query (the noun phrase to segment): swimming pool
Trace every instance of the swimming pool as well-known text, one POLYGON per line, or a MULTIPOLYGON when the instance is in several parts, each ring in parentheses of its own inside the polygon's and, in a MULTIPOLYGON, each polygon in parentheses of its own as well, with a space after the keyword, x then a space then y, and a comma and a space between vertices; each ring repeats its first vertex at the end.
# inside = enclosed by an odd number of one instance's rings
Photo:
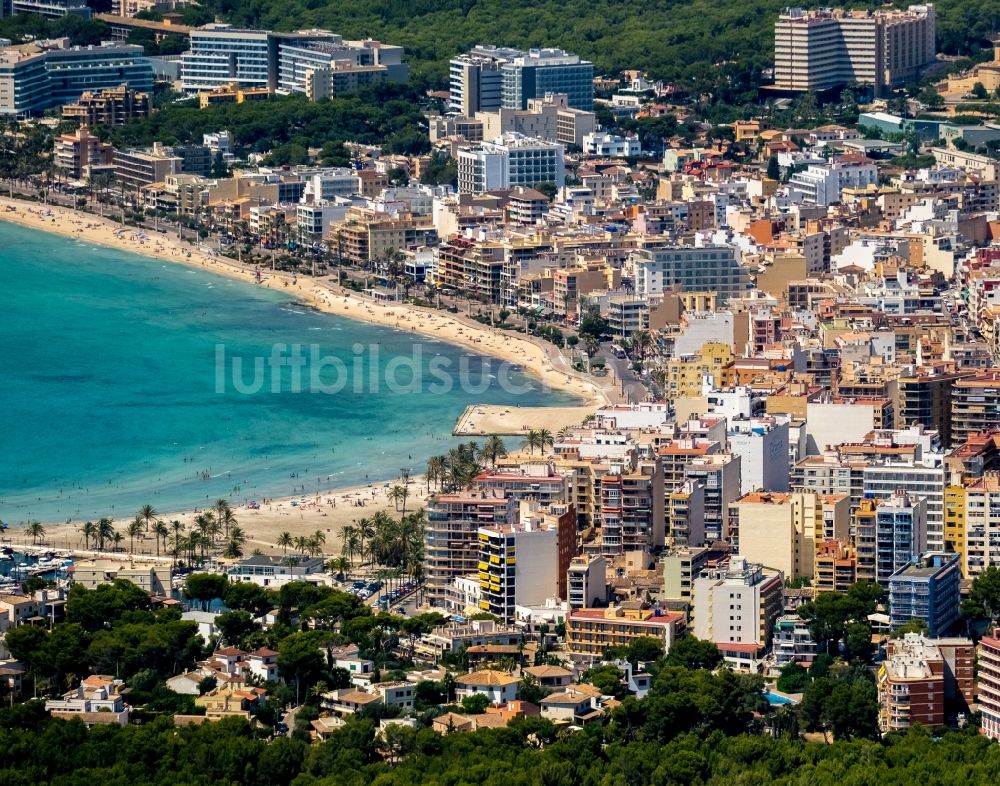
POLYGON ((792 699, 785 696, 773 693, 769 691, 764 691, 763 695, 771 705, 778 705, 795 704, 796 702, 792 699))

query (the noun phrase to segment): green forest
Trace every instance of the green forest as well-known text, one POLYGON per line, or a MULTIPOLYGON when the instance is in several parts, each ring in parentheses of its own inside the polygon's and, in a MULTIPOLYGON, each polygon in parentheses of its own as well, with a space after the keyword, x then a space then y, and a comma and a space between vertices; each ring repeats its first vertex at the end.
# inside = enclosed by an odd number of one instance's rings
POLYGON ((378 735, 374 719, 354 718, 326 742, 309 745, 299 732, 267 742, 242 719, 176 728, 166 716, 139 726, 86 728, 80 721, 49 720, 37 702, 0 711, 0 786, 91 786, 244 784, 248 786, 412 786, 419 783, 449 786, 641 786, 656 784, 717 784, 721 786, 852 786, 856 784, 960 786, 995 783, 1000 770, 1000 747, 970 730, 935 736, 922 728, 876 741, 858 738, 829 744, 804 742, 775 727, 775 736, 747 733, 760 725, 750 708, 746 684, 731 675, 712 676, 673 668, 660 673, 652 695, 641 702, 627 699, 608 726, 588 726, 576 733, 561 731, 541 718, 518 720, 505 729, 440 735, 431 729, 394 727, 378 735))
POLYGON ((121 147, 151 145, 155 140, 167 144, 201 142, 202 135, 223 128, 232 132, 237 147, 260 152, 270 151, 269 164, 299 164, 307 162, 309 148, 320 148, 319 160, 326 165, 342 165, 350 162, 342 146, 344 140, 365 144, 382 144, 387 152, 414 155, 429 151, 429 142, 422 126, 420 98, 410 86, 385 83, 322 102, 309 102, 304 95, 276 96, 266 101, 217 105, 201 110, 196 102, 166 103, 150 117, 115 129, 101 128, 98 132, 121 147))

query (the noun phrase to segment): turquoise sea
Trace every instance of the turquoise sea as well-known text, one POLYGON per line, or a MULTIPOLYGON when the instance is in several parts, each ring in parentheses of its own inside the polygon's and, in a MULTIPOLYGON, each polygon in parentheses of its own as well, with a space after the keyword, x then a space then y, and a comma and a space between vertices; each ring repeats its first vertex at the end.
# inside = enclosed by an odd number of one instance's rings
POLYGON ((237 503, 397 477, 404 466, 422 473, 429 455, 445 452, 457 440, 449 435, 460 412, 469 403, 507 403, 524 406, 576 403, 568 394, 543 390, 531 378, 463 349, 416 335, 311 311, 279 291, 0 222, 0 520, 13 523, 34 519, 49 522, 129 515, 148 502, 162 512, 197 507, 224 496, 237 503), (273 365, 271 358, 289 358, 296 344, 303 365, 273 365), (465 368, 466 389, 457 383, 460 367, 465 368), (234 379, 233 358, 243 365, 234 379), (398 384, 388 390, 386 373, 398 384), (262 372, 255 386, 255 362, 262 372))

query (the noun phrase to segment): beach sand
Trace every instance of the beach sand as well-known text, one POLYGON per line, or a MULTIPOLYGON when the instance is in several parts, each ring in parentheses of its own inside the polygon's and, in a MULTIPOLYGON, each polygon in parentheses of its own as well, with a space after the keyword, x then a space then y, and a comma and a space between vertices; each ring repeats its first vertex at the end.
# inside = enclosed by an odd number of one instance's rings
POLYGON ((554 436, 564 427, 581 425, 585 419, 594 414, 594 408, 589 406, 577 407, 520 407, 481 404, 468 406, 460 417, 453 433, 457 436, 467 436, 478 437, 488 435, 513 436, 526 434, 530 430, 548 429, 554 436))
MULTIPOLYGON (((384 510, 397 519, 402 515, 401 509, 388 499, 388 491, 394 485, 402 485, 398 479, 281 499, 269 499, 258 509, 250 509, 242 505, 233 508, 238 524, 249 536, 244 550, 248 555, 256 549, 273 554, 283 552, 276 542, 280 534, 286 531, 294 537, 310 537, 319 530, 325 535, 324 556, 339 555, 341 550, 340 532, 344 526, 364 517, 371 517, 376 511, 384 510)), ((21 538, 17 529, 8 529, 4 543, 11 541, 12 545, 83 551, 85 545, 79 523, 69 524, 47 524, 43 543, 34 544, 21 538)), ((406 502, 406 513, 423 507, 428 490, 423 476, 410 477, 408 486, 410 494, 406 502)), ((164 522, 180 521, 188 533, 194 529, 194 520, 200 510, 176 513, 159 513, 164 522)), ((152 538, 136 540, 133 554, 156 557, 156 544, 152 538)), ((132 518, 114 519, 115 527, 124 534, 132 518)), ((127 551, 130 547, 127 537, 121 547, 127 551)))
MULTIPOLYGON (((568 359, 552 344, 487 326, 470 319, 440 311, 401 304, 381 304, 328 281, 262 269, 260 285, 284 291, 321 311, 416 333, 516 364, 551 388, 571 392, 586 402, 585 407, 530 408, 549 412, 537 414, 530 427, 558 430, 559 424, 580 423, 586 411, 621 399, 613 385, 602 385, 574 371, 568 359)), ((66 208, 0 197, 0 220, 170 262, 183 264, 253 283, 255 270, 166 234, 125 227, 109 219, 66 208)), ((339 528, 379 509, 392 510, 382 482, 272 501, 259 510, 235 508, 240 525, 250 536, 247 552, 255 548, 275 552, 277 535, 287 530, 294 536, 308 536, 319 530, 327 535, 326 554, 339 553, 339 528), (362 499, 367 503, 363 509, 351 504, 362 499)), ((83 548, 77 524, 48 524, 45 539, 53 548, 83 548)), ((162 519, 191 524, 195 512, 161 512, 162 519)), ((426 487, 412 481, 408 509, 417 507, 426 487)), ((155 553, 155 544, 150 540, 136 546, 136 552, 155 553)), ((506 418, 498 415, 487 420, 507 429, 506 418)), ((16 532, 7 532, 16 543, 16 532)), ((476 423, 476 432, 486 424, 476 423)), ((127 519, 117 522, 123 528, 127 519)))

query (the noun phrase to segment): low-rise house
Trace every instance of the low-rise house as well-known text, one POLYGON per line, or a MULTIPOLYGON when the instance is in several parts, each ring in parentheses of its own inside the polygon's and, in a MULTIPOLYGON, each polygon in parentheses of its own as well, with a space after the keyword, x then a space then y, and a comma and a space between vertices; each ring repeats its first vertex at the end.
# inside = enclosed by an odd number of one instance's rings
POLYGON ((522 669, 522 674, 529 675, 536 681, 538 685, 544 688, 560 688, 568 685, 573 682, 573 672, 563 667, 550 665, 541 665, 529 667, 522 669))
POLYGON ((277 663, 278 653, 266 647, 262 647, 249 654, 246 659, 244 670, 260 679, 268 682, 278 680, 278 667, 277 663))
POLYGON ((316 583, 321 582, 325 569, 324 559, 290 555, 286 557, 257 555, 239 561, 226 571, 231 582, 252 582, 263 587, 279 587, 289 582, 300 581, 316 583))
POLYGON ((110 724, 127 725, 131 709, 125 704, 121 691, 123 681, 109 676, 91 675, 82 681, 77 688, 64 694, 61 699, 48 699, 44 707, 54 717, 66 719, 79 718, 87 725, 103 725, 110 724))
POLYGON ((181 619, 185 621, 191 621, 197 624, 199 633, 206 642, 210 641, 217 633, 215 625, 215 621, 218 616, 217 612, 209 612, 197 610, 182 612, 181 619))
POLYGON ((524 661, 523 647, 519 645, 505 644, 485 644, 469 647, 465 652, 471 667, 508 661, 520 664, 524 661))
POLYGON ((470 732, 476 729, 475 716, 470 716, 452 712, 449 712, 432 719, 432 729, 442 735, 459 732, 470 732))
POLYGON ((329 739, 331 735, 345 725, 345 721, 338 716, 332 716, 328 717, 322 717, 310 722, 313 731, 313 735, 316 740, 323 741, 329 739))
POLYGON ((72 581, 89 589, 118 580, 128 580, 154 597, 166 597, 170 595, 171 580, 169 564, 136 560, 126 562, 98 559, 97 560, 76 562, 72 581))
POLYGON ((580 724, 594 721, 603 716, 603 711, 600 707, 601 692, 592 686, 579 684, 572 684, 564 687, 561 691, 549 695, 541 701, 541 716, 556 722, 580 724))
POLYGON ((26 668, 21 662, 12 659, 0 660, 0 679, 15 696, 22 692, 23 678, 26 672, 26 668))
POLYGON ((205 708, 207 719, 220 719, 225 717, 236 716, 248 719, 266 702, 267 689, 256 687, 245 688, 235 683, 226 683, 219 686, 214 690, 195 699, 195 705, 205 708))
POLYGON ((379 696, 384 705, 404 709, 413 709, 415 685, 407 681, 395 681, 393 682, 376 683, 371 686, 371 690, 379 696))
POLYGON ((354 688, 346 688, 324 693, 321 698, 321 708, 334 713, 339 716, 352 715, 382 703, 383 699, 382 695, 377 693, 370 693, 354 688))
POLYGON ((445 652, 454 652, 460 649, 488 644, 517 645, 523 641, 523 631, 520 627, 500 625, 491 620, 474 620, 460 626, 452 624, 440 627, 421 637, 415 648, 415 656, 437 661, 445 652))
POLYGON ((38 616, 37 604, 31 596, 12 594, 2 594, 0 598, 0 632, 10 627, 16 627, 26 623, 33 618, 38 616))
POLYGON ((229 676, 241 675, 244 671, 247 654, 238 648, 231 646, 215 651, 210 658, 203 662, 204 666, 229 676))
POLYGON ((166 680, 166 686, 174 692, 180 694, 197 696, 201 694, 200 686, 206 675, 193 671, 174 676, 166 680))
POLYGON ((498 705, 516 699, 520 680, 517 676, 489 669, 472 672, 456 678, 456 697, 460 701, 467 696, 479 694, 486 695, 491 704, 498 705))

